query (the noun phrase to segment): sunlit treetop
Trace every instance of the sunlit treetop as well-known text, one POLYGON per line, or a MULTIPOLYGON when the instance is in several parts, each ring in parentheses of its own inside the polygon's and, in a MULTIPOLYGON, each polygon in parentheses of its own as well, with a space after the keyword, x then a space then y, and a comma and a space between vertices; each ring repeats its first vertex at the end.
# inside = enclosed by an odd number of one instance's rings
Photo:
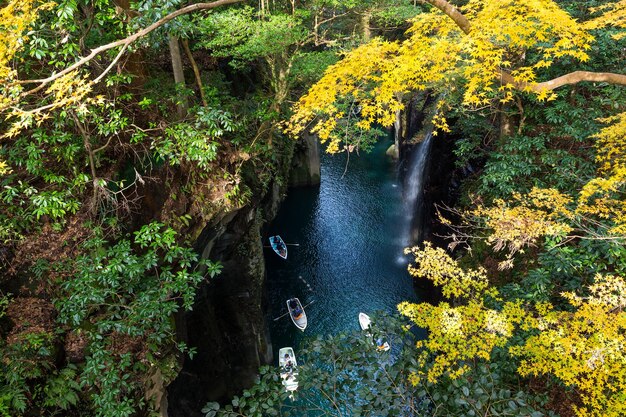
POLYGON ((493 296, 497 296, 497 292, 494 288, 490 288, 485 269, 481 267, 476 270, 465 270, 459 267, 456 262, 446 251, 441 248, 435 247, 429 242, 424 242, 423 248, 413 247, 405 250, 405 254, 414 256, 415 263, 410 264, 408 268, 410 274, 416 277, 422 278, 426 278, 432 281, 435 286, 440 287, 444 296, 448 298, 467 299, 473 298, 474 299, 479 298, 486 294, 493 296))
MULTIPOLYGON (((482 299, 490 290, 473 292, 465 299, 452 305, 444 301, 435 306, 428 303, 417 304, 405 302, 398 305, 399 311, 420 327, 428 330, 429 338, 416 342, 420 352, 416 358, 418 365, 409 380, 416 385, 461 377, 474 365, 491 361, 494 349, 501 348, 512 356, 511 361, 518 364, 518 373, 523 376, 534 375, 550 375, 578 392, 581 402, 574 404, 574 410, 579 417, 621 417, 626 411, 623 395, 626 389, 626 356, 624 352, 626 341, 626 281, 623 276, 612 274, 595 274, 592 283, 575 293, 571 292, 562 294, 571 306, 561 311, 554 304, 519 300, 503 303, 496 309, 482 299)), ((453 259, 445 259, 446 253, 427 244, 423 249, 417 248, 410 249, 419 267, 408 269, 412 275, 430 279, 437 285, 457 285, 456 275, 473 273, 464 271, 453 259), (443 268, 433 267, 442 261, 447 265, 443 268), (442 276, 453 278, 442 280, 442 276)), ((538 193, 537 207, 545 206, 547 193, 538 193)))
POLYGON ((512 254, 528 246, 534 245, 544 236, 557 236, 563 238, 605 239, 622 240, 626 239, 626 152, 626 113, 601 120, 608 125, 593 136, 595 139, 597 171, 595 178, 586 179, 576 195, 569 196, 555 189, 534 189, 526 195, 514 194, 508 202, 500 200, 490 207, 478 205, 463 216, 471 223, 480 217, 490 229, 489 241, 497 251, 505 248, 512 254))
POLYGON ((513 255, 528 248, 543 245, 546 237, 554 238, 556 242, 564 242, 576 239, 594 239, 623 241, 626 236, 626 205, 623 196, 626 185, 626 171, 622 168, 614 168, 609 176, 592 178, 584 185, 577 196, 572 197, 555 189, 534 188, 526 194, 513 193, 508 201, 497 199, 491 205, 477 204, 470 209, 457 212, 461 219, 462 226, 458 228, 449 222, 445 222, 456 232, 454 236, 457 243, 467 240, 483 239, 496 251, 503 251, 508 257, 498 265, 501 270, 513 267, 513 255), (475 233, 471 236, 463 235, 463 230, 470 225, 475 233))
MULTIPOLYGON (((396 111, 403 108, 402 99, 403 94, 428 88, 439 93, 439 98, 444 101, 456 90, 461 90, 461 105, 473 108, 511 100, 513 96, 512 89, 533 92, 540 101, 555 98, 552 90, 562 85, 576 83, 586 79, 601 80, 626 84, 626 76, 615 74, 576 72, 550 81, 539 81, 540 71, 563 57, 583 62, 589 59, 588 52, 594 39, 589 30, 574 19, 553 1, 539 0, 510 1, 490 0, 472 0, 458 10, 443 0, 428 0, 434 7, 428 12, 415 17, 404 41, 394 42, 375 40, 347 54, 343 60, 329 68, 322 79, 315 85, 296 104, 287 131, 295 136, 307 128, 317 133, 323 142, 329 141, 328 152, 350 149, 350 140, 345 133, 346 119, 357 118, 356 127, 368 128, 375 124, 390 126, 393 122, 396 111)), ((446 130, 445 119, 435 118, 436 127, 446 130)), ((617 23, 609 20, 594 24, 598 26, 617 23)))
MULTIPOLYGON (((621 0, 614 2, 610 2, 601 6, 590 9, 590 10, 598 15, 593 19, 584 23, 585 28, 590 29, 597 29, 607 27, 613 27, 622 29, 626 29, 626 0, 621 0)), ((621 30, 621 31, 613 36, 617 39, 623 38, 626 34, 626 31, 621 30)))
POLYGON ((40 11, 51 8, 55 3, 35 0, 10 0, 5 5, 0 8, 0 79, 5 80, 14 74, 14 70, 11 66, 11 62, 18 51, 24 47, 24 43, 28 40, 27 33, 28 30, 38 17, 40 11))

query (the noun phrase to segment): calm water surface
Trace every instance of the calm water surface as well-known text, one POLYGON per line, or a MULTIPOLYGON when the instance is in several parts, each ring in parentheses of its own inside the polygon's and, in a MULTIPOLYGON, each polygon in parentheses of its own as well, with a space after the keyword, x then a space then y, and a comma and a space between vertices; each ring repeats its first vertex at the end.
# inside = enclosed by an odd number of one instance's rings
MULTIPOLYGON (((324 154, 322 158, 322 178, 320 187, 294 189, 290 191, 277 216, 268 229, 268 234, 280 234, 286 243, 296 243, 300 246, 288 246, 288 260, 282 260, 270 249, 266 249, 269 300, 270 328, 276 363, 278 349, 285 346, 293 346, 297 356, 299 346, 310 336, 335 334, 340 332, 359 329, 358 314, 361 310, 369 314, 377 310, 397 313, 396 306, 400 301, 420 301, 415 293, 402 256, 403 242, 404 208, 402 198, 402 187, 398 181, 396 166, 384 153, 390 142, 382 141, 371 154, 351 155, 345 177, 346 155, 332 156, 324 154), (286 299, 297 296, 305 306, 309 325, 303 333, 295 327, 288 316, 272 320, 286 312, 286 299)), ((268 244, 266 235, 264 245, 268 244)))

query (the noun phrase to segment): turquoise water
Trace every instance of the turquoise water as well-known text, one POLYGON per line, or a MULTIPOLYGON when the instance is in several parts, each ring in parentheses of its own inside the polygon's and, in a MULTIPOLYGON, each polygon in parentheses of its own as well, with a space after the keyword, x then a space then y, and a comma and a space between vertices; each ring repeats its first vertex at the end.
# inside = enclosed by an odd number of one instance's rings
POLYGON ((276 218, 268 228, 263 244, 268 245, 267 235, 280 234, 286 243, 300 246, 290 246, 287 260, 280 259, 270 248, 266 249, 270 330, 276 364, 278 348, 291 345, 297 352, 306 337, 332 334, 359 329, 358 315, 361 311, 371 315, 375 311, 397 312, 396 305, 402 301, 419 301, 420 297, 415 292, 402 255, 403 243, 403 228, 406 209, 403 205, 401 185, 398 180, 395 164, 383 154, 391 142, 381 141, 371 154, 351 155, 346 172, 346 155, 322 156, 322 178, 320 187, 291 189, 276 218), (273 320, 286 312, 286 300, 297 296, 305 307, 309 323, 304 333, 298 330, 287 315, 277 320, 273 320))

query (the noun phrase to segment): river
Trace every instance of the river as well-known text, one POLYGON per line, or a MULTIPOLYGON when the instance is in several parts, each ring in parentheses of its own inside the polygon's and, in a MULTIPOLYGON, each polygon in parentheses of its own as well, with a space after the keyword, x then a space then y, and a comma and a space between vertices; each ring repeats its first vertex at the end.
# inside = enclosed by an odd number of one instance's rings
MULTIPOLYGON (((402 301, 419 301, 420 297, 415 292, 402 253, 406 212, 396 166, 384 153, 391 141, 381 140, 370 154, 351 155, 346 171, 346 155, 322 155, 320 187, 291 189, 277 216, 267 230, 268 235, 279 234, 289 246, 288 260, 280 259, 270 248, 266 250, 270 332, 276 364, 278 348, 291 345, 297 352, 306 337, 332 334, 359 329, 358 315, 361 311, 370 314, 375 311, 397 312, 396 305, 402 301), (288 315, 274 320, 286 312, 286 299, 297 296, 306 307, 308 326, 303 333, 294 326, 288 315)), ((268 244, 266 235, 264 244, 268 244)))

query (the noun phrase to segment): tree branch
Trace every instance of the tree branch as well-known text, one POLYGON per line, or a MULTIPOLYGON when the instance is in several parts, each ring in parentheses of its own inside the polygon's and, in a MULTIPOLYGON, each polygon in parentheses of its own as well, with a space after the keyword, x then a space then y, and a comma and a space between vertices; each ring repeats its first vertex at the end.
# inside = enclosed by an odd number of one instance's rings
POLYGON ((455 7, 449 3, 445 0, 422 0, 423 2, 427 2, 440 10, 454 21, 465 34, 469 34, 471 29, 471 25, 469 20, 455 7))
POLYGON ((587 71, 575 71, 558 77, 548 81, 537 83, 529 83, 516 81, 509 73, 502 71, 502 79, 504 83, 511 84, 517 89, 521 90, 526 89, 530 89, 535 92, 540 92, 546 90, 553 90, 562 86, 576 84, 580 82, 604 82, 616 85, 626 85, 626 75, 614 73, 608 73, 604 72, 600 73, 587 71))
MULTIPOLYGON (((535 83, 520 82, 515 80, 511 73, 501 70, 501 79, 503 83, 513 85, 516 89, 521 90, 529 89, 534 92, 539 92, 547 90, 553 90, 562 86, 575 84, 586 81, 591 82, 606 82, 610 84, 621 85, 626 85, 626 75, 614 73, 599 73, 587 71, 578 71, 572 72, 545 82, 535 83)), ((471 31, 471 23, 458 9, 445 0, 421 0, 430 4, 440 10, 455 22, 458 27, 468 36, 471 31)))
POLYGON ((204 93, 202 81, 200 73, 199 68, 193 56, 188 43, 188 39, 182 39, 181 42, 192 67, 202 102, 204 107, 208 107, 207 101, 204 93))
POLYGON ((128 37, 98 47, 92 50, 89 55, 84 57, 65 69, 46 78, 31 80, 18 80, 12 84, 42 84, 34 89, 21 94, 27 95, 37 91, 47 84, 57 79, 82 66, 94 58, 101 53, 108 50, 122 46, 124 50, 129 45, 170 21, 180 16, 202 10, 212 9, 221 6, 241 2, 244 0, 219 0, 209 3, 200 3, 189 5, 167 15, 156 22, 128 37))

